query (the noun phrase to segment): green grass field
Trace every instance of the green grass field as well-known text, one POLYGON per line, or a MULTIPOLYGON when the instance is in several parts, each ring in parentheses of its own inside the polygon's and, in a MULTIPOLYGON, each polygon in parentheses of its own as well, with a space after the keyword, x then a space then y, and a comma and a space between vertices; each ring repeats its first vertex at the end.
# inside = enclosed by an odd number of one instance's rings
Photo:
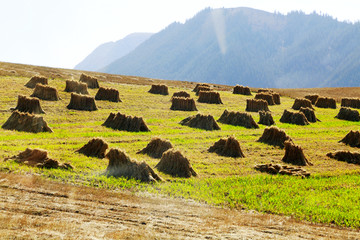
MULTIPOLYGON (((37 134, 4 130, 0 128, 0 160, 15 155, 27 148, 39 148, 47 150, 51 157, 62 162, 70 162, 74 167, 74 171, 38 169, 20 165, 12 161, 0 161, 0 171, 25 174, 30 173, 65 182, 111 189, 124 188, 136 192, 147 192, 169 196, 193 199, 215 205, 239 209, 252 209, 264 212, 292 216, 297 219, 356 228, 360 228, 360 166, 337 161, 327 157, 326 153, 337 150, 358 150, 337 142, 351 130, 359 130, 360 123, 341 120, 334 118, 340 109, 324 109, 316 108, 316 116, 322 121, 305 126, 301 126, 279 123, 283 110, 290 109, 294 100, 286 97, 281 98, 281 106, 269 106, 277 126, 285 131, 295 142, 303 148, 306 156, 314 165, 305 167, 311 174, 310 178, 303 179, 299 177, 281 176, 273 176, 253 170, 256 164, 269 163, 280 163, 284 153, 284 149, 257 142, 266 126, 260 125, 260 129, 249 129, 219 123, 220 131, 207 131, 187 127, 179 124, 181 120, 197 112, 170 111, 172 93, 185 89, 196 99, 195 94, 188 89, 169 87, 170 96, 157 95, 148 93, 150 85, 136 85, 112 83, 101 81, 100 86, 117 88, 120 92, 121 104, 104 101, 97 101, 98 111, 93 112, 70 110, 66 108, 70 100, 70 93, 65 93, 65 79, 49 80, 49 85, 57 88, 62 100, 57 102, 41 101, 42 108, 46 111, 44 118, 54 132, 37 134), (153 168, 159 160, 135 152, 145 147, 154 136, 170 140, 177 149, 181 150, 188 159, 199 176, 195 178, 187 179, 175 178, 154 170, 166 181, 153 184, 140 183, 134 180, 108 178, 103 175, 109 160, 89 157, 74 152, 94 137, 102 137, 110 146, 125 150, 132 159, 146 162, 153 168), (115 130, 101 126, 111 112, 120 112, 124 114, 143 117, 152 132, 138 133, 115 130), (233 135, 238 138, 246 158, 230 158, 207 152, 208 148, 222 137, 227 137, 233 135)), ((16 106, 17 96, 21 94, 29 96, 34 91, 23 86, 30 78, 14 77, 0 77, 0 123, 3 124, 11 114, 10 108, 16 106)), ((232 94, 230 91, 220 91, 223 105, 196 103, 200 113, 213 115, 217 120, 224 110, 245 112, 246 96, 232 94)), ((256 122, 260 119, 257 113, 251 113, 256 122)), ((94 96, 98 89, 89 89, 90 95, 94 96)))

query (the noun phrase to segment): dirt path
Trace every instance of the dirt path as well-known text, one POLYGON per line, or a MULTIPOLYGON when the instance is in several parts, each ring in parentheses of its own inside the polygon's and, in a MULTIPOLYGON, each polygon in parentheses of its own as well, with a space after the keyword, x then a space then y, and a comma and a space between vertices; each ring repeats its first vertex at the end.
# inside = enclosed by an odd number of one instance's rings
POLYGON ((291 218, 251 212, 229 210, 217 208, 189 201, 140 196, 125 192, 115 192, 57 183, 31 176, 23 176, 0 173, 0 239, 7 239, 162 239, 330 239, 360 239, 360 232, 352 230, 335 228, 294 221, 291 218))

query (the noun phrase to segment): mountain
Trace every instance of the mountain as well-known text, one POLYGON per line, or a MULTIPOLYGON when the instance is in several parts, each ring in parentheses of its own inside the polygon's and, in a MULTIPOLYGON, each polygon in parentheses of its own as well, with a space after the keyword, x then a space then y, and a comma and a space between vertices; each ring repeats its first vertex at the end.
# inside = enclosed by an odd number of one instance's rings
POLYGON ((360 23, 340 22, 329 16, 324 16, 314 13, 309 15, 302 12, 292 12, 285 15, 246 8, 220 9, 212 9, 208 8, 200 12, 194 17, 183 24, 175 22, 160 32, 155 34, 132 52, 99 70, 108 73, 142 76, 154 78, 225 84, 231 85, 240 84, 255 87, 280 87, 278 88, 359 86, 360 66, 360 23))
POLYGON ((115 61, 115 60, 124 56, 133 50, 142 43, 152 36, 152 33, 133 33, 118 41, 105 43, 97 47, 91 54, 86 57, 83 61, 76 65, 74 69, 81 70, 96 71, 115 61))

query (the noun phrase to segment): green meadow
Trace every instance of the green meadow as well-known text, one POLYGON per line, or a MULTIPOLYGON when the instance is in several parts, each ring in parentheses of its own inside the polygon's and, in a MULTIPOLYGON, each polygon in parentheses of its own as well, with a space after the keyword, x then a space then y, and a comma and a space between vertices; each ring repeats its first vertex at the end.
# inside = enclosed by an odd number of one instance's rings
MULTIPOLYGON (((279 123, 284 109, 290 109, 295 99, 281 96, 281 105, 269 106, 277 126, 285 131, 304 150, 304 154, 313 165, 304 167, 312 175, 308 178, 260 173, 253 168, 256 164, 273 163, 282 164, 281 160, 284 154, 284 149, 257 142, 266 126, 260 125, 260 129, 251 129, 218 123, 222 130, 207 131, 180 125, 181 120, 198 112, 170 111, 172 93, 186 90, 194 99, 198 99, 190 88, 170 87, 168 96, 147 93, 151 85, 137 85, 100 81, 100 86, 115 88, 119 90, 122 102, 116 103, 105 101, 96 101, 98 110, 94 112, 70 110, 66 108, 70 101, 70 93, 65 92, 65 79, 56 78, 49 80, 49 85, 57 88, 62 101, 41 101, 41 106, 47 112, 43 116, 54 133, 28 133, 0 129, 0 171, 22 174, 34 174, 58 181, 80 185, 111 189, 126 189, 138 194, 146 193, 190 199, 218 206, 236 209, 243 209, 290 216, 296 219, 347 227, 360 228, 360 166, 334 160, 327 157, 326 153, 338 150, 358 151, 339 142, 350 130, 359 130, 360 122, 353 122, 335 119, 339 109, 329 109, 315 108, 315 115, 322 121, 305 126, 279 123), (95 137, 101 137, 108 143, 110 148, 119 148, 126 151, 132 160, 146 161, 165 181, 152 184, 146 184, 130 179, 107 177, 103 175, 109 160, 83 156, 74 152, 95 137), (172 177, 154 169, 159 160, 135 152, 145 147, 152 137, 167 139, 189 159, 198 176, 188 179, 172 177), (2 160, 17 154, 27 148, 40 148, 48 151, 50 157, 59 161, 72 163, 74 170, 42 169, 24 166, 11 161, 2 160), (131 132, 115 130, 101 126, 111 112, 143 117, 151 132, 131 132), (242 158, 221 157, 206 150, 219 139, 232 135, 237 138, 246 157, 242 158)), ((23 77, 6 77, 0 77, 0 125, 4 123, 11 114, 10 108, 15 107, 19 93, 28 96, 34 91, 23 85, 30 79, 23 77)), ((246 100, 249 96, 235 95, 228 91, 220 91, 223 105, 196 103, 199 113, 210 114, 217 120, 225 110, 245 112, 246 100)), ((259 113, 251 113, 255 121, 259 120, 259 113)), ((95 96, 97 89, 89 89, 90 96, 95 96)))

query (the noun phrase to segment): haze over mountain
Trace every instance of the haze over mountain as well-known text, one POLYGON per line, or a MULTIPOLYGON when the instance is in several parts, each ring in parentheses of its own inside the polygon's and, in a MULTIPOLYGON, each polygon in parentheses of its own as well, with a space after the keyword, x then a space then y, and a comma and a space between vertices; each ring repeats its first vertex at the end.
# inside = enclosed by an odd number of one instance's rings
POLYGON ((107 73, 142 76, 156 78, 227 84, 231 85, 240 84, 255 87, 318 87, 359 86, 360 66, 360 23, 352 23, 340 22, 331 17, 314 14, 307 15, 301 12, 293 12, 286 15, 270 13, 248 8, 236 8, 232 9, 205 9, 183 24, 175 22, 162 31, 154 35, 131 52, 100 70, 107 73))
POLYGON ((116 60, 129 53, 146 40, 154 34, 152 33, 134 33, 129 35, 122 39, 115 42, 108 42, 103 44, 99 46, 89 55, 82 61, 76 65, 74 69, 81 70, 96 71, 106 66, 116 60))

